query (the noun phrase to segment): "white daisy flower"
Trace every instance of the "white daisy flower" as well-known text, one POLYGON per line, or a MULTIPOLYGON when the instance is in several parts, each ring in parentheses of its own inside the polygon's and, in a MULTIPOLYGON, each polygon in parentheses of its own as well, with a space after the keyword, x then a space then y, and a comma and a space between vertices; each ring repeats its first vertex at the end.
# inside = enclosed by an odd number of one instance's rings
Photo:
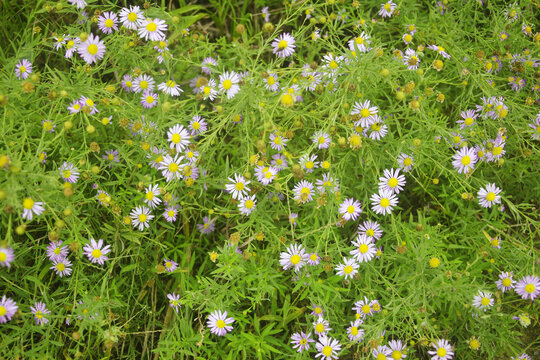
POLYGON ((190 140, 191 136, 187 129, 183 125, 177 124, 168 130, 167 134, 169 145, 171 149, 176 149, 177 152, 181 152, 190 144, 190 140))
POLYGON ((250 195, 243 197, 240 201, 238 205, 238 207, 241 213, 245 215, 250 215, 252 211, 256 208, 256 196, 254 195, 248 196, 250 195))
POLYGON ((316 358, 320 357, 323 360, 334 360, 338 359, 337 353, 341 350, 341 346, 338 340, 325 336, 320 338, 316 344, 316 349, 317 347, 318 352, 315 356, 316 358))
POLYGON ((343 260, 343 264, 340 263, 336 268, 336 274, 339 276, 344 276, 346 280, 347 279, 352 279, 358 272, 359 265, 354 258, 346 259, 344 256, 343 260))
POLYGON ((313 193, 314 187, 312 183, 305 180, 303 180, 298 183, 297 183, 293 189, 293 191, 295 194, 294 199, 300 201, 301 203, 305 203, 313 200, 313 193))
POLYGON ((306 253, 303 245, 299 244, 291 244, 285 251, 280 254, 280 259, 279 261, 284 270, 288 270, 292 266, 297 273, 306 263, 308 255, 306 253))
POLYGON ((501 198, 499 194, 502 190, 493 183, 488 183, 486 187, 479 190, 477 194, 479 203, 482 207, 489 208, 494 204, 501 204, 501 198))
POLYGON ((199 94, 201 94, 204 100, 208 99, 212 102, 216 97, 218 93, 216 89, 216 82, 214 79, 210 79, 206 85, 202 85, 199 89, 199 94))
POLYGON ((119 16, 123 26, 131 30, 137 30, 141 25, 144 18, 144 13, 140 10, 139 6, 131 6, 128 8, 124 8, 120 11, 119 16))
POLYGON ((279 88, 279 84, 277 80, 277 76, 275 73, 269 72, 267 77, 262 79, 267 89, 273 92, 276 92, 279 88))
POLYGON ((183 91, 180 87, 176 82, 172 80, 167 81, 159 84, 158 89, 160 90, 166 94, 173 96, 180 96, 180 95, 183 91))
POLYGON ((227 99, 233 98, 240 90, 240 86, 237 84, 241 81, 239 76, 236 72, 233 71, 229 72, 225 72, 219 76, 219 89, 222 93, 226 93, 227 99))
POLYGON ((177 153, 174 158, 168 154, 164 156, 163 161, 159 164, 159 168, 162 172, 162 175, 166 178, 167 182, 169 182, 174 179, 183 179, 183 169, 185 165, 182 162, 185 157, 177 153))
POLYGON ((286 34, 281 34, 278 38, 274 39, 271 45, 272 45, 273 49, 273 53, 282 58, 290 56, 295 52, 295 39, 288 33, 284 33, 286 34))
POLYGON ((389 1, 381 5, 381 7, 378 13, 380 15, 384 18, 387 17, 391 17, 393 13, 397 6, 396 4, 391 1, 389 1))
POLYGON ((378 222, 368 220, 363 222, 363 223, 359 225, 358 230, 359 235, 366 236, 369 240, 373 242, 380 239, 382 237, 383 231, 382 231, 378 222))
POLYGON ((379 178, 379 190, 384 190, 389 191, 395 194, 397 194, 402 191, 404 186, 405 186, 406 180, 405 176, 403 174, 399 174, 400 169, 395 169, 384 169, 383 174, 385 175, 379 178))
POLYGON ((271 183, 275 179, 278 172, 279 171, 275 168, 270 166, 266 166, 260 165, 262 166, 257 166, 255 169, 255 174, 257 178, 257 179, 261 184, 266 186, 267 185, 271 183))
POLYGON ((53 270, 61 277, 70 275, 72 271, 71 267, 72 263, 66 258, 61 258, 63 259, 57 259, 52 261, 52 265, 49 269, 53 270))
POLYGON ((84 59, 86 63, 91 64, 103 58, 106 48, 103 41, 100 41, 98 35, 94 36, 93 34, 89 34, 87 40, 81 43, 77 48, 79 55, 84 59))
POLYGON ((104 12, 103 14, 98 17, 98 27, 102 32, 106 34, 110 34, 114 31, 118 31, 117 20, 118 22, 118 16, 113 12, 104 12))
POLYGON ((322 131, 317 131, 313 136, 312 140, 314 144, 317 144, 319 150, 320 149, 326 149, 330 147, 331 139, 330 135, 322 131))
POLYGON ((370 198, 372 202, 372 210, 379 214, 386 215, 392 213, 393 207, 397 205, 398 201, 397 196, 392 192, 384 190, 379 190, 379 194, 373 194, 370 198))
POLYGON ((132 210, 130 214, 132 221, 134 227, 139 227, 137 228, 141 231, 145 230, 144 229, 149 227, 149 223, 154 217, 154 216, 150 214, 150 209, 144 206, 139 206, 132 210))
POLYGON ((363 102, 355 102, 351 111, 351 115, 360 115, 360 125, 364 128, 366 128, 374 123, 378 120, 376 116, 378 113, 378 106, 371 106, 370 100, 367 100, 363 102))
POLYGON ((159 186, 156 184, 152 185, 149 185, 145 190, 144 201, 148 206, 151 210, 155 208, 162 202, 159 198, 160 192, 159 186))
POLYGON ((321 337, 326 336, 327 333, 333 329, 330 326, 328 320, 324 320, 322 316, 318 316, 315 322, 313 322, 314 333, 318 336, 321 337))
POLYGON ((339 212, 345 220, 349 221, 350 220, 356 220, 356 219, 362 211, 361 207, 361 203, 353 198, 348 198, 342 202, 339 208, 339 212))
POLYGON ((397 160, 401 169, 405 172, 407 172, 411 170, 413 165, 414 158, 411 156, 404 153, 402 153, 398 156, 397 160))
POLYGON ((150 91, 154 90, 155 86, 155 81, 151 76, 144 74, 138 76, 133 80, 132 85, 132 90, 136 93, 138 93, 146 91, 150 91))
POLYGON ((471 148, 465 146, 454 154, 452 164, 459 174, 463 173, 467 174, 473 169, 477 161, 477 157, 475 148, 471 147, 471 148))
POLYGON ((354 258, 354 259, 360 263, 365 262, 371 261, 375 256, 377 252, 377 248, 370 238, 362 235, 358 235, 357 239, 351 243, 356 247, 350 253, 354 258))
POLYGON ((370 42, 370 36, 368 35, 364 32, 362 32, 362 33, 353 39, 352 39, 348 42, 349 48, 350 50, 355 52, 358 51, 362 53, 364 53, 370 50, 369 46, 370 42))
POLYGON ((453 358, 454 353, 452 347, 448 341, 444 339, 440 339, 430 344, 436 349, 432 351, 428 351, 428 354, 433 357, 431 357, 431 360, 449 360, 453 358))
POLYGON ((140 37, 146 40, 155 41, 160 41, 165 40, 165 32, 168 28, 168 26, 164 20, 157 18, 152 19, 148 18, 143 20, 142 20, 138 29, 139 38, 140 37))
POLYGON ((234 179, 230 177, 227 179, 231 182, 225 185, 227 191, 232 194, 232 198, 239 200, 246 196, 250 190, 250 188, 246 186, 251 182, 243 177, 244 176, 234 173, 234 179))
POLYGON ((365 332, 363 329, 359 329, 360 325, 363 323, 362 319, 356 319, 355 321, 351 321, 350 326, 347 330, 347 333, 350 341, 353 342, 361 341, 363 339, 364 333, 365 332))
POLYGON ((228 332, 233 331, 233 326, 229 325, 236 321, 231 317, 227 317, 228 314, 227 311, 222 312, 221 310, 216 310, 210 314, 208 318, 207 325, 210 329, 211 333, 220 336, 224 336, 228 332))
POLYGON ((23 211, 22 218, 26 220, 31 221, 33 218, 34 214, 39 215, 43 213, 44 211, 43 202, 36 202, 30 198, 25 198, 22 203, 23 207, 23 211))
POLYGON ((491 293, 479 291, 478 295, 475 295, 473 301, 473 306, 481 310, 485 310, 492 307, 494 304, 494 300, 491 293))

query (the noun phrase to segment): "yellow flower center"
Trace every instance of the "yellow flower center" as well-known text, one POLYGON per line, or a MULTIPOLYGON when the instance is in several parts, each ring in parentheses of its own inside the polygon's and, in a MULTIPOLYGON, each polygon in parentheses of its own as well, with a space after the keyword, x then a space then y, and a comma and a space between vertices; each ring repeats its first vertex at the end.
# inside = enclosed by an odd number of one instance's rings
POLYGON ((278 49, 282 50, 286 48, 288 45, 286 41, 285 40, 281 40, 278 44, 278 49))
POLYGON ((21 73, 25 73, 26 71, 26 67, 23 65, 21 65, 19 69, 21 73))
POLYGON ((388 11, 392 8, 391 7, 390 3, 386 3, 384 6, 384 8, 387 12, 388 11))
POLYGON ((532 284, 527 284, 525 287, 525 291, 530 294, 532 294, 536 289, 536 287, 532 284))
POLYGON ((157 29, 157 25, 153 22, 151 22, 146 25, 146 27, 147 31, 152 32, 156 31, 157 29))
POLYGON ((496 196, 495 193, 491 192, 488 192, 487 196, 486 194, 486 200, 491 202, 495 200, 496 196))
POLYGON ((300 344, 304 345, 307 344, 307 340, 304 338, 303 337, 300 341, 300 344))
POLYGON ((148 83, 146 80, 142 80, 141 82, 140 80, 139 87, 142 89, 147 89, 149 84, 148 83))
POLYGON ((69 40, 67 43, 66 47, 68 48, 66 49, 71 49, 75 44, 73 40, 69 40))
POLYGON ((353 267, 349 265, 348 265, 344 267, 344 270, 343 270, 345 274, 351 274, 353 271, 353 267))
POLYGON ((444 348, 439 348, 437 351, 437 356, 442 357, 444 357, 447 353, 446 349, 444 348))
POLYGON ((59 263, 56 265, 56 269, 61 272, 65 270, 65 264, 63 263, 59 263))
POLYGON ((146 222, 147 218, 147 215, 145 214, 140 214, 138 217, 139 222, 143 223, 146 222))
POLYGON ((507 278, 506 278, 502 280, 502 285, 506 287, 512 286, 511 285, 511 279, 507 278))
POLYGON ((29 198, 25 198, 23 201, 23 206, 24 208, 29 210, 33 208, 34 204, 34 202, 33 200, 29 198))
POLYGON ((398 360, 402 358, 402 354, 401 351, 396 350, 394 351, 393 351, 391 356, 392 356, 393 359, 398 360))
POLYGON ((244 184, 241 182, 239 182, 235 184, 235 189, 239 191, 242 191, 244 188, 244 184))
POLYGON ((135 22, 137 19, 137 14, 134 12, 130 12, 127 17, 129 22, 135 22))
POLYGON ((365 314, 367 314, 371 312, 371 307, 367 304, 362 306, 361 311, 365 314))
POLYGON ((314 163, 311 161, 306 162, 306 165, 305 165, 307 169, 312 169, 314 167, 314 163))
POLYGON ((7 311, 6 307, 2 306, 0 306, 0 316, 2 316, 6 315, 7 311))
POLYGON ((98 51, 98 48, 96 44, 91 44, 89 45, 88 45, 87 49, 88 53, 92 55, 96 55, 98 51))
POLYGON ((484 307, 485 306, 489 305, 490 301, 490 299, 486 297, 484 297, 481 299, 481 303, 484 307))
POLYGON ((105 27, 109 28, 113 27, 114 23, 112 19, 106 19, 105 24, 104 22, 105 27))
POLYGON ((267 80, 268 85, 273 86, 271 85, 275 84, 275 78, 273 76, 269 76, 268 75, 267 80))
POLYGON ((282 104, 285 106, 292 106, 294 103, 294 99, 292 95, 288 93, 283 95, 282 94, 281 100, 280 98, 282 104))
POLYGON ((355 207, 351 205, 347 207, 347 211, 349 214, 353 214, 355 211, 355 207))
POLYGON ((220 321, 219 319, 216 323, 216 327, 220 328, 218 329, 223 329, 226 325, 225 321, 220 319, 220 321))
POLYGON ((394 188, 398 185, 398 179, 394 177, 393 177, 389 179, 388 183, 389 187, 394 188))
POLYGON ((154 100, 153 96, 147 96, 146 98, 146 102, 150 104, 154 102, 154 100))
POLYGON ((366 231, 366 235, 369 237, 373 237, 375 235, 375 231, 373 229, 369 229, 366 231))
POLYGON ((332 60, 329 64, 329 67, 332 69, 337 69, 338 67, 338 65, 336 61, 332 60))
POLYGON ((227 79, 223 81, 222 87, 226 90, 230 89, 232 85, 232 84, 231 80, 227 79))
POLYGON ((367 253, 368 249, 369 249, 368 245, 364 244, 361 244, 359 247, 359 251, 364 254, 367 253))
POLYGON ((471 160, 471 158, 470 157, 466 155, 466 156, 463 157, 461 161, 463 165, 467 165, 470 164, 471 160))
POLYGON ((364 38, 360 36, 358 36, 355 40, 356 43, 360 45, 363 44, 364 40, 364 38))
POLYGON ((7 257, 7 254, 3 252, 0 252, 0 262, 2 262, 6 261, 7 257))
POLYGON ((459 143, 461 142, 461 138, 458 136, 454 136, 453 138, 453 142, 455 143, 459 143))
POLYGON ((198 122, 193 122, 192 126, 194 130, 199 130, 200 128, 200 123, 198 122))
POLYGON ((254 201, 250 199, 251 200, 247 200, 245 203, 245 207, 248 209, 252 209, 254 205, 254 201))
POLYGON ((57 249, 56 247, 53 251, 55 255, 56 254, 57 255, 61 253, 61 249, 57 247, 57 249))
POLYGON ((316 314, 320 314, 322 313, 322 309, 320 307, 316 307, 314 311, 316 314))
POLYGON ((386 360, 387 358, 385 354, 383 353, 378 353, 377 358, 375 359, 380 360, 386 360))
POLYGON ((380 206, 384 208, 388 207, 390 204, 390 202, 388 198, 384 198, 380 200, 380 206))
POLYGON ((295 265, 299 264, 301 260, 301 256, 297 254, 295 254, 291 256, 290 261, 293 265, 295 265))
POLYGON ((169 210, 168 212, 168 216, 171 217, 173 217, 175 214, 174 210, 169 210))
POLYGON ((62 175, 65 179, 69 179, 71 176, 71 171, 69 170, 64 170, 62 174, 62 175))
POLYGON ((356 336, 358 333, 359 332, 357 327, 352 327, 351 330, 351 334, 354 336, 356 336))
POLYGON ((361 110, 360 113, 362 117, 366 118, 370 116, 370 112, 369 109, 365 108, 361 110))
POLYGON ((176 144, 180 142, 182 140, 181 136, 178 133, 174 133, 172 136, 172 137, 171 141, 176 144))
POLYGON ((409 43, 410 42, 412 41, 412 36, 410 34, 406 34, 404 37, 405 42, 409 43))
POLYGON ((309 189, 304 187, 304 188, 301 189, 301 194, 309 195, 310 194, 310 190, 309 189))
POLYGON ((332 347, 328 346, 324 346, 323 350, 322 351, 323 355, 327 356, 325 357, 330 357, 332 353, 332 347))
POLYGON ((176 85, 175 81, 169 80, 168 79, 167 84, 166 82, 167 87, 172 88, 174 88, 176 85))
POLYGON ((315 331, 318 333, 323 333, 325 329, 324 324, 320 323, 318 323, 315 327, 315 331))
POLYGON ((492 151, 493 155, 499 155, 501 154, 503 149, 501 148, 503 147, 494 147, 492 151))
POLYGON ((148 200, 152 200, 154 196, 154 194, 151 190, 150 192, 147 192, 145 196, 146 199, 148 200))
POLYGON ((211 92, 211 87, 207 86, 205 86, 203 90, 203 92, 206 96, 207 95, 211 92))
POLYGON ((473 124, 474 120, 473 118, 469 117, 467 117, 464 122, 467 126, 469 126, 473 124))
POLYGON ((91 255, 95 258, 100 258, 102 255, 102 253, 100 249, 94 249, 91 253, 91 255))

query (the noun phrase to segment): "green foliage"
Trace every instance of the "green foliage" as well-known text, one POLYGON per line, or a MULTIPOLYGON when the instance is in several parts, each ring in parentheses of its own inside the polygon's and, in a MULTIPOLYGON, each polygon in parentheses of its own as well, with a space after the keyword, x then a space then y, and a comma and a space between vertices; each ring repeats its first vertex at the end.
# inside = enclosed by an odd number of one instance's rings
POLYGON ((286 2, 212 0, 201 3, 167 1, 139 4, 147 17, 167 22, 167 43, 145 40, 124 27, 107 35, 98 29, 98 17, 106 11, 120 12, 125 3, 88 1, 85 12, 66 2, 3 1, 0 47, 0 229, 0 295, 15 300, 19 310, 1 325, 0 337, 6 358, 127 359, 255 359, 314 358, 316 348, 299 353, 290 345, 293 333, 313 331, 313 305, 321 306, 332 330, 327 334, 341 343, 340 359, 372 359, 372 349, 399 338, 406 346, 407 359, 428 359, 432 341, 448 339, 457 359, 509 359, 525 352, 538 357, 538 301, 525 300, 513 290, 502 293, 495 283, 501 272, 512 272, 515 281, 537 273, 540 218, 538 87, 538 3, 528 0, 520 2, 517 22, 508 20, 513 5, 500 1, 400 2, 391 17, 381 17, 379 2, 334 1, 286 2), (169 181, 152 164, 160 156, 177 154, 166 133, 178 123, 187 129, 196 114, 207 120, 208 130, 190 138, 189 149, 200 156, 189 168, 182 162, 182 178, 169 181), (351 254, 360 224, 367 220, 378 221, 384 234, 375 244, 380 251, 374 259, 359 263, 359 274, 347 280, 335 270, 351 254), (371 203, 385 169, 401 168, 407 182, 391 214, 378 214, 371 203), (106 47, 103 57, 89 65, 76 53, 66 59, 67 43, 55 48, 56 36, 76 38, 84 33, 98 35, 106 47), (505 153, 493 161, 479 160, 468 174, 460 173, 451 165, 456 152, 465 147, 482 148, 488 160, 500 139, 505 153), (141 95, 122 88, 125 74, 134 78, 144 73, 156 80, 157 107, 142 107, 141 95), (248 216, 240 212, 240 202, 224 189, 236 173, 251 181, 249 194, 257 196, 255 208, 248 216), (355 318, 354 303, 364 299, 379 302, 381 309, 363 320, 364 339, 351 343, 346 330, 355 318), (159 185, 161 204, 152 210, 148 229, 138 230, 130 213, 144 205, 149 185, 159 185), (279 262, 294 243, 319 256, 319 265, 305 265, 298 273, 279 262), (59 277, 46 253, 51 241, 61 241, 69 250, 72 274, 59 277), (323 175, 339 181, 339 189, 312 190, 313 200, 302 202, 294 189, 301 180, 323 183, 323 175), (234 318, 233 330, 222 337, 211 333, 207 317, 217 309, 234 318), (379 122, 361 129, 352 107, 367 100, 378 108, 379 122), (112 248, 104 265, 91 262, 83 249, 92 239, 101 239, 112 248), (257 167, 267 168, 278 152, 288 164, 267 186, 257 179, 257 167), (241 75, 240 91, 230 99, 218 89, 221 74, 233 71, 241 75), (492 182, 501 189, 501 202, 487 209, 480 205, 478 191, 492 182), (296 48, 290 58, 276 56, 273 41, 285 32, 294 36, 296 48), (486 104, 486 98, 494 104, 493 114, 480 110, 473 126, 460 128, 461 112, 486 104), (363 204, 359 219, 346 221, 339 205, 351 197, 363 204), (194 85, 204 86, 215 79, 218 96, 213 102, 194 92, 194 85), (493 294, 494 305, 483 312, 472 305, 480 290, 493 294), (82 96, 92 99, 99 112, 92 114, 91 105, 72 115, 67 107, 82 96), (50 312, 47 324, 37 325, 31 307, 42 301, 50 312), (44 213, 24 218, 24 198, 43 203, 44 213), (59 168, 72 163, 80 174, 73 184, 63 181, 59 168), (157 90, 158 85, 173 79, 184 92, 177 97, 157 90), (28 79, 17 78, 14 68, 27 58, 34 68, 28 79), (363 32, 370 37, 369 51, 347 45, 363 32), (416 50, 418 69, 411 69, 402 61, 407 48, 416 50), (312 136, 321 130, 332 138, 328 148, 320 148, 312 136), (317 155, 319 166, 312 172, 301 164, 304 155, 317 155), (201 71, 202 61, 209 56, 219 61, 210 75, 201 71), (289 141, 283 150, 277 150, 269 138, 276 133, 289 141), (175 221, 167 222, 164 215, 173 204, 179 209, 175 221), (175 311, 166 295, 179 294, 181 306, 175 311), (413 159, 410 171, 399 164, 401 153, 413 159), (164 258, 179 263, 175 272, 166 272, 164 258), (388 133, 376 140, 377 124, 386 126, 388 133), (280 83, 276 91, 269 91, 268 75, 280 83), (524 79, 526 86, 515 92, 510 85, 524 79), (402 39, 415 26, 411 45, 402 39), (523 33, 522 24, 534 26, 530 36, 523 33), (440 45, 451 58, 427 46, 440 45), (289 89, 295 93, 291 104, 286 102, 289 89), (3 258, 10 248, 16 259, 3 258), (261 9, 269 6, 269 22, 261 9), (474 351, 473 339, 479 340, 481 347, 474 351), (333 70, 328 54, 339 65, 333 70), (528 327, 516 318, 530 319, 528 327), (289 219, 297 213, 296 225, 289 219))

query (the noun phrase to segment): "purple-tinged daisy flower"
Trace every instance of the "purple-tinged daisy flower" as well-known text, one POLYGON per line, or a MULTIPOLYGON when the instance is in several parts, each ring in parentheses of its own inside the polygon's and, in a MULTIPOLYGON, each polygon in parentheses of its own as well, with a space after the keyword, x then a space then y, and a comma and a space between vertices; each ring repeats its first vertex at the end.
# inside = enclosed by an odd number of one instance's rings
POLYGON ((66 258, 68 255, 69 250, 67 244, 66 246, 62 246, 62 241, 52 241, 47 247, 46 252, 47 256, 51 262, 55 261, 56 260, 60 260, 66 258))
POLYGON ((315 266, 319 264, 320 260, 320 258, 318 254, 316 253, 312 253, 307 256, 307 263, 312 266, 315 266))
POLYGON ((140 100, 141 105, 147 109, 149 109, 158 105, 158 94, 150 91, 146 91, 141 95, 140 100))
POLYGON ((397 7, 397 5, 391 1, 389 1, 381 5, 381 7, 378 13, 378 15, 382 16, 383 18, 387 17, 391 17, 394 11, 397 7))
POLYGON ((72 164, 70 163, 64 162, 62 166, 59 169, 60 174, 63 180, 69 183, 76 183, 79 177, 79 173, 77 168, 72 164))
POLYGON ((36 320, 36 324, 41 326, 48 323, 50 321, 45 316, 51 312, 46 308, 46 307, 45 303, 41 302, 35 302, 34 306, 30 307, 32 314, 34 314, 35 320, 36 320))
POLYGON ((141 26, 142 22, 145 18, 143 12, 141 11, 139 6, 131 6, 128 8, 124 8, 120 11, 119 16, 123 26, 128 29, 133 30, 137 30, 141 26))
POLYGON ((27 59, 23 59, 16 65, 15 69, 15 73, 17 78, 20 79, 27 79, 32 72, 33 70, 32 65, 27 59))
POLYGON ((203 224, 197 224, 197 226, 200 232, 204 234, 208 234, 212 233, 215 229, 214 220, 210 219, 208 216, 204 216, 206 217, 203 217, 203 224))
POLYGON ((176 221, 177 215, 179 210, 177 205, 174 205, 167 207, 164 212, 163 215, 167 222, 172 222, 176 221))
POLYGON ((324 336, 319 338, 318 342, 316 344, 316 348, 318 352, 315 356, 317 358, 319 357, 323 360, 334 360, 338 359, 337 353, 340 351, 342 347, 339 343, 339 341, 330 337, 324 336))
POLYGON ((355 321, 351 321, 350 325, 347 329, 347 334, 351 342, 357 342, 362 340, 365 332, 363 329, 359 329, 360 325, 363 323, 363 319, 356 319, 355 321))
POLYGON ((499 279, 496 283, 498 289, 499 289, 503 292, 510 291, 514 288, 514 284, 515 282, 513 279, 513 273, 511 272, 501 272, 499 275, 499 279))
POLYGON ((491 208, 493 204, 501 204, 501 196, 499 195, 502 190, 493 183, 488 183, 486 187, 479 190, 477 194, 479 203, 482 207, 487 208, 491 208))
POLYGON ((180 295, 173 292, 172 294, 168 294, 167 297, 169 300, 169 305, 174 308, 174 309, 178 314, 178 309, 181 305, 180 304, 180 295))
POLYGON ((317 131, 313 136, 312 140, 314 144, 317 144, 319 150, 320 149, 326 149, 330 147, 331 139, 330 135, 327 134, 322 131, 317 131))
POLYGON ((178 267, 178 263, 175 262, 175 261, 167 259, 164 259, 164 266, 166 271, 170 273, 174 272, 178 267))
POLYGON ((10 247, 4 247, 0 246, 0 266, 10 268, 11 264, 15 258, 13 249, 10 247))
POLYGON ((90 65, 99 60, 103 58, 106 48, 103 41, 99 39, 98 35, 89 34, 87 40, 81 43, 77 48, 79 55, 90 65))
POLYGON ((142 20, 138 30, 139 37, 146 40, 155 41, 160 41, 165 40, 166 36, 164 35, 168 28, 166 21, 158 18, 151 19, 147 18, 142 20))
POLYGON ((434 350, 427 352, 431 356, 431 360, 451 360, 454 354, 453 349, 451 345, 446 339, 440 339, 430 345, 434 346, 434 350))
POLYGON ((323 317, 324 313, 324 311, 321 306, 314 304, 312 304, 313 310, 310 314, 318 317, 323 317))
POLYGON ((520 295, 524 299, 529 299, 533 301, 540 295, 540 277, 533 275, 529 275, 524 277, 515 285, 515 289, 516 293, 520 295))
POLYGON ((106 260, 108 260, 107 254, 111 251, 110 245, 103 246, 104 244, 103 239, 98 239, 97 243, 94 239, 90 239, 90 244, 84 245, 83 250, 88 259, 93 263, 97 263, 102 266, 106 260))
POLYGON ((30 198, 25 198, 22 203, 23 207, 23 214, 21 215, 23 219, 30 221, 33 219, 33 215, 39 215, 43 213, 45 209, 43 208, 44 203, 42 202, 36 202, 30 198))
POLYGON ((211 333, 215 334, 219 336, 224 336, 228 332, 233 331, 233 326, 229 325, 236 321, 231 317, 227 317, 227 311, 216 310, 208 316, 207 326, 210 328, 211 333))
POLYGON ((72 271, 71 267, 72 263, 66 258, 61 259, 53 260, 52 263, 53 264, 50 268, 50 269, 55 271, 60 277, 66 276, 70 276, 70 275, 72 271))
POLYGON ((278 38, 274 39, 271 45, 273 48, 273 53, 279 57, 284 58, 292 55, 295 51, 295 38, 288 33, 283 33, 278 38))
POLYGON ((361 203, 353 198, 348 198, 342 202, 339 208, 339 212, 342 217, 347 221, 352 220, 354 221, 360 214, 362 212, 361 203))
POLYGON ((110 34, 114 31, 118 31, 118 18, 117 14, 116 14, 112 12, 104 12, 103 14, 98 17, 98 27, 102 32, 106 34, 110 34))
POLYGON ((311 331, 307 334, 303 332, 299 332, 301 333, 294 333, 291 337, 291 344, 293 345, 293 349, 295 349, 300 353, 304 351, 304 350, 309 351, 310 345, 310 343, 315 342, 315 340, 310 338, 311 336, 311 331))
POLYGON ((14 314, 17 312, 18 308, 15 301, 14 302, 11 298, 7 298, 4 294, 2 298, 0 301, 0 323, 5 323, 8 321, 10 321, 14 314))
POLYGON ((191 134, 194 135, 200 134, 207 131, 207 124, 206 120, 202 117, 197 115, 195 115, 190 122, 189 127, 191 131, 191 134))
POLYGON ((202 62, 201 66, 202 65, 201 69, 204 73, 209 74, 213 73, 215 67, 216 68, 218 65, 218 61, 215 59, 211 57, 206 57, 202 62))

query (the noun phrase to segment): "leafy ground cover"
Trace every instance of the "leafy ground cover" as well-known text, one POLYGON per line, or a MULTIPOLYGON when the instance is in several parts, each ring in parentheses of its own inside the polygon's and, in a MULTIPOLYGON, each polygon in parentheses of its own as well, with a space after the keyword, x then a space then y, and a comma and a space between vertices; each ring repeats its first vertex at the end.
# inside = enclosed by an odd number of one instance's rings
POLYGON ((212 0, 205 2, 5 1, 0 8, 0 118, 0 229, 0 336, 5 359, 252 359, 533 359, 540 356, 538 334, 540 191, 539 32, 540 4, 536 1, 388 1, 251 1, 212 0))

